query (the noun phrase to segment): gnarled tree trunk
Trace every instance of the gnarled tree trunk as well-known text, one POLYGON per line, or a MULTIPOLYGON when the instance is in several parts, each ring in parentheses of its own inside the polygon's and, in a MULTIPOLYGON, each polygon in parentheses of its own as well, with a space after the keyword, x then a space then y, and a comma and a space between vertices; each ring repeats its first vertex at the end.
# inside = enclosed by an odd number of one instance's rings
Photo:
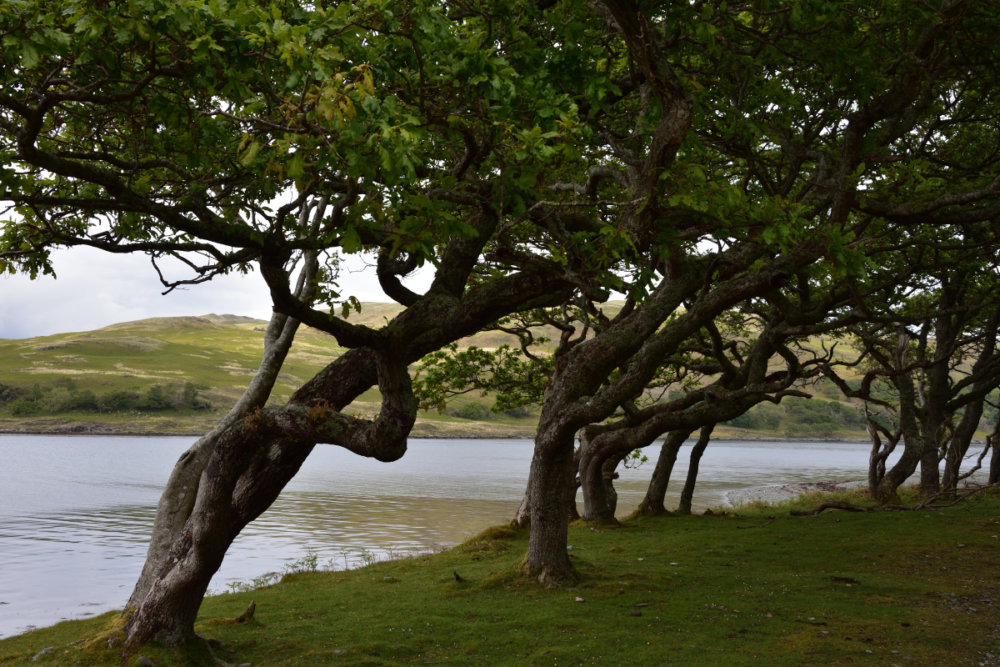
POLYGON ((576 461, 573 454, 574 444, 573 433, 565 429, 556 428, 545 430, 539 429, 529 473, 530 534, 528 548, 524 563, 524 572, 544 584, 557 585, 576 579, 576 575, 567 553, 567 536, 569 520, 567 506, 575 490, 576 461))
POLYGON ((194 620, 211 579, 221 564, 230 545, 244 527, 266 510, 301 466, 317 440, 343 441, 378 460, 391 461, 400 458, 406 450, 406 439, 416 415, 417 402, 409 388, 410 380, 405 364, 393 364, 376 354, 375 362, 383 402, 379 415, 371 423, 344 417, 324 404, 255 410, 220 434, 200 476, 196 501, 178 539, 174 541, 150 584, 132 594, 134 603, 127 612, 125 628, 127 649, 153 638, 166 643, 179 643, 194 637, 194 620))
POLYGON ((617 503, 617 495, 612 482, 617 475, 615 471, 623 456, 611 442, 594 441, 587 436, 587 429, 583 429, 578 467, 583 500, 583 511, 582 518, 590 522, 611 524, 616 523, 615 514, 617 503))
POLYGON ((692 430, 683 429, 672 431, 668 434, 662 446, 644 498, 637 509, 639 513, 645 515, 655 515, 666 514, 665 498, 673 468, 680 448, 691 434, 692 430))
MULTIPOLYGON (((147 561, 125 612, 124 637, 112 637, 113 642, 124 640, 127 650, 153 638, 174 644, 193 637, 193 624, 204 594, 225 553, 242 528, 266 510, 319 442, 339 445, 359 455, 390 462, 402 456, 417 407, 406 366, 429 351, 475 332, 511 309, 551 304, 565 298, 565 284, 539 274, 521 273, 469 290, 460 298, 432 291, 409 306, 393 323, 394 337, 380 353, 364 347, 349 350, 300 388, 283 407, 260 407, 267 394, 250 395, 212 432, 181 457, 161 501, 147 561), (381 411, 373 421, 348 417, 340 411, 377 382, 384 397, 381 411)), ((278 346, 271 349, 278 367, 278 346)))
POLYGON ((701 428, 698 440, 693 447, 690 456, 688 469, 684 487, 683 487, 678 508, 678 513, 684 515, 690 515, 694 490, 698 474, 700 461, 703 454, 709 443, 715 424, 709 424, 701 428))

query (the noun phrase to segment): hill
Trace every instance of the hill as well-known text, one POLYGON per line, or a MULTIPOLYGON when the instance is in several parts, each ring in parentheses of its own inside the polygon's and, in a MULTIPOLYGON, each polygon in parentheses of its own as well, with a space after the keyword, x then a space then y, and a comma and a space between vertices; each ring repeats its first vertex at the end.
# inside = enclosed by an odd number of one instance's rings
MULTIPOLYGON (((258 365, 267 322, 241 316, 212 314, 199 317, 155 318, 117 324, 90 332, 75 332, 23 339, 0 339, 0 431, 139 433, 200 433, 211 427, 239 396, 258 365)), ((343 352, 329 335, 303 326, 298 335, 276 385, 273 400, 283 401, 300 385, 343 352)), ((529 417, 490 416, 487 421, 473 421, 446 414, 423 413, 415 434, 442 436, 528 436, 535 421, 529 417)), ((352 313, 352 321, 378 326, 394 316, 399 306, 365 303, 360 313, 352 313)), ((351 407, 356 414, 374 413, 378 407, 379 395, 372 389, 351 407)), ((497 345, 498 335, 484 334, 471 340, 479 346, 497 345)), ((457 400, 456 409, 471 399, 457 400)))
MULTIPOLYGON (((26 339, 0 339, 0 431, 106 433, 202 433, 212 426, 237 399, 258 365, 266 322, 241 316, 211 314, 199 317, 154 318, 112 325, 95 331, 66 333, 26 339)), ((780 405, 761 405, 717 431, 718 437, 864 438, 864 427, 856 405, 842 400, 833 385, 820 385, 813 400, 786 400, 780 405)), ((414 436, 454 437, 531 437, 536 422, 531 410, 508 414, 490 413, 490 397, 470 395, 456 398, 444 413, 421 412, 414 436)), ((312 375, 343 352, 328 334, 302 327, 275 388, 273 400, 280 402, 312 375)), ((364 303, 360 312, 351 314, 351 321, 380 327, 400 310, 396 304, 364 303)), ((515 341, 501 332, 485 332, 465 340, 462 344, 490 348, 515 341)), ((378 391, 370 390, 349 408, 355 414, 375 414, 379 403, 378 391)))

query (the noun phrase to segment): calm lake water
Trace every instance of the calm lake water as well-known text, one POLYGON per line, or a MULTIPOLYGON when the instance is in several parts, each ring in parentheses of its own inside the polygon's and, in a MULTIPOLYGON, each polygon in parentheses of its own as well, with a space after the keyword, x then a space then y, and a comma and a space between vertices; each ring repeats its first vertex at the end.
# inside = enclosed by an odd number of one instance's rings
MULTIPOLYGON (((0 637, 122 607, 140 570, 159 493, 179 455, 190 446, 192 438, 1 435, 0 446, 0 637)), ((322 567, 340 569, 357 565, 368 559, 448 547, 512 517, 523 495, 531 454, 530 440, 413 440, 404 459, 389 465, 355 456, 338 447, 318 447, 274 506, 242 532, 212 583, 211 591, 225 592, 230 584, 276 571, 313 553, 322 567)), ((733 442, 719 441, 711 443, 701 463, 695 506, 701 508, 723 504, 726 492, 755 486, 829 480, 861 480, 866 476, 868 445, 847 443, 733 442)), ((620 514, 631 512, 642 498, 654 460, 624 472, 618 484, 620 514)), ((680 451, 668 506, 676 505, 690 444, 680 451)), ((655 447, 647 453, 655 460, 655 447)))

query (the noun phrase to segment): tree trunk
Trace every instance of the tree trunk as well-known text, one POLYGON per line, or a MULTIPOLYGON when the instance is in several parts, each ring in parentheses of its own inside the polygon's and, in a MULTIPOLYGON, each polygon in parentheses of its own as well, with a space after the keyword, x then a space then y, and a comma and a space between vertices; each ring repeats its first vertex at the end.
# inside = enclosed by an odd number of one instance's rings
POLYGON ((1000 484, 1000 448, 996 439, 994 439, 991 443, 993 449, 992 453, 987 481, 987 484, 992 485, 1000 484))
POLYGON ((173 545, 164 568, 143 595, 138 589, 134 595, 135 603, 125 625, 127 649, 153 639, 172 645, 194 638, 194 624, 200 604, 213 576, 220 566, 231 543, 243 528, 267 508, 293 476, 312 448, 312 444, 259 442, 257 451, 248 452, 242 439, 231 438, 216 448, 201 478, 198 501, 184 527, 183 539, 173 545), (270 461, 268 478, 255 477, 253 490, 238 488, 251 459, 262 456, 270 461))
POLYGON ((691 514, 691 505, 699 468, 700 460, 708 444, 715 425, 711 424, 703 427, 700 432, 698 440, 692 449, 690 456, 690 461, 686 479, 681 495, 678 510, 678 514, 687 515, 691 514))
MULTIPOLYGON (((350 349, 300 387, 284 406, 262 407, 269 391, 249 392, 213 432, 203 438, 181 457, 160 501, 147 559, 124 614, 124 636, 111 636, 111 643, 124 641, 127 651, 154 637, 173 644, 193 637, 194 620, 204 594, 225 553, 242 528, 266 510, 303 463, 317 442, 339 445, 359 455, 390 462, 405 453, 406 439, 416 408, 405 367, 431 350, 475 332, 501 315, 518 308, 551 305, 565 299, 565 286, 539 274, 521 273, 469 289, 459 298, 433 290, 402 312, 392 323, 399 344, 379 356, 369 348, 350 349), (383 391, 383 407, 374 422, 350 417, 339 412, 377 381, 383 391)), ((277 350, 283 345, 275 340, 273 354, 266 352, 260 371, 275 374, 281 365, 277 350)))
MULTIPOLYGON (((200 477, 196 501, 179 539, 175 540, 149 584, 141 579, 134 592, 124 628, 126 653, 152 638, 173 645, 193 638, 196 615, 209 583, 223 561, 226 551, 243 528, 271 505, 313 449, 316 440, 286 436, 322 427, 329 419, 338 433, 361 453, 385 461, 398 459, 405 452, 406 438, 416 413, 417 401, 409 390, 409 377, 405 366, 376 359, 377 374, 383 401, 379 414, 372 422, 342 418, 324 406, 303 407, 297 413, 288 406, 255 411, 233 424, 218 438, 200 477)), ((322 431, 316 433, 316 439, 324 439, 322 431)))
POLYGON ((613 480, 618 477, 616 470, 623 457, 619 455, 604 457, 599 453, 589 456, 585 456, 581 459, 580 472, 580 480, 583 493, 584 504, 583 519, 600 524, 617 524, 615 517, 617 502, 617 493, 614 487, 613 480))
POLYGON ((613 486, 613 478, 616 468, 622 457, 613 451, 613 447, 606 444, 602 446, 587 436, 587 430, 584 428, 579 451, 579 461, 578 465, 579 477, 583 498, 583 520, 602 524, 611 524, 616 523, 614 514, 617 501, 617 495, 613 486))
MULTIPOLYGON (((937 437, 940 431, 940 422, 935 419, 926 407, 928 402, 916 385, 910 375, 903 374, 895 378, 894 382, 899 395, 899 426, 903 442, 903 454, 893 467, 885 473, 876 490, 875 499, 881 504, 899 503, 898 489, 917 469, 918 465, 922 466, 922 476, 925 469, 929 471, 924 462, 933 455, 935 478, 937 469, 937 437)), ((900 334, 900 340, 897 351, 897 368, 906 368, 907 338, 905 332, 900 334)), ((928 478, 928 483, 934 482, 928 478)))
MULTIPOLYGON (((531 524, 530 516, 531 504, 531 491, 532 483, 529 474, 529 479, 521 502, 510 523, 511 526, 522 528, 529 527, 531 524)), ((570 522, 577 520, 580 516, 576 502, 577 491, 580 485, 578 479, 575 478, 571 492, 567 496, 567 508, 566 506, 567 520, 570 522)), ((574 469, 578 469, 580 457, 580 450, 578 449, 574 454, 574 469)))
POLYGON ((620 478, 616 468, 622 463, 624 456, 615 456, 606 460, 602 466, 602 474, 606 499, 607 507, 613 522, 618 523, 614 519, 617 509, 618 495, 614 485, 614 480, 620 478))
POLYGON ((661 449, 644 498, 638 507, 638 513, 645 515, 657 515, 666 514, 665 497, 668 487, 671 474, 680 448, 691 434, 691 430, 684 429, 670 432, 665 439, 661 449))
POLYGON ((876 426, 869 419, 868 432, 872 440, 872 446, 869 458, 868 481, 868 493, 873 498, 877 498, 879 486, 886 475, 886 461, 897 445, 901 436, 899 431, 887 435, 887 439, 883 446, 876 426))
POLYGON ((567 554, 569 517, 566 508, 575 487, 574 434, 563 429, 546 429, 540 428, 536 440, 529 476, 530 533, 528 549, 524 563, 524 572, 546 585, 559 585, 576 579, 576 574, 567 554))
POLYGON ((945 466, 942 478, 942 492, 951 493, 957 490, 961 472, 961 465, 966 456, 983 413, 984 405, 983 400, 975 400, 968 405, 948 444, 945 460, 945 466))
MULTIPOLYGON (((158 505, 144 566, 126 606, 129 623, 141 631, 132 634, 131 641, 159 634, 168 644, 183 641, 193 636, 193 622, 208 584, 221 563, 226 548, 213 566, 214 555, 194 561, 195 571, 187 576, 190 582, 179 585, 177 596, 164 595, 171 586, 163 577, 188 543, 192 543, 199 522, 195 517, 196 503, 203 488, 202 479, 207 465, 217 453, 222 435, 253 411, 258 410, 266 403, 299 327, 299 321, 276 311, 272 316, 265 332, 261 363, 240 399, 214 429, 198 440, 179 459, 162 493, 158 505), (145 607, 144 602, 149 598, 155 586, 159 596, 165 596, 161 604, 145 607), (143 610, 149 621, 135 620, 139 610, 143 610), (154 606, 160 610, 155 613, 151 611, 154 606)), ((306 302, 312 302, 318 265, 315 253, 305 253, 295 292, 296 297, 306 302)), ((212 553, 212 545, 205 544, 205 552, 212 553)))
POLYGON ((941 456, 937 441, 925 437, 925 445, 920 460, 920 481, 919 486, 920 494, 925 497, 931 497, 941 492, 941 479, 940 468, 941 456))
POLYGON ((904 400, 908 397, 912 398, 912 392, 899 391, 901 395, 900 406, 900 430, 902 434, 903 452, 899 460, 885 474, 876 488, 875 499, 880 505, 899 503, 898 489, 916 470, 924 454, 924 440, 925 434, 921 432, 916 419, 915 408, 915 400, 904 400))

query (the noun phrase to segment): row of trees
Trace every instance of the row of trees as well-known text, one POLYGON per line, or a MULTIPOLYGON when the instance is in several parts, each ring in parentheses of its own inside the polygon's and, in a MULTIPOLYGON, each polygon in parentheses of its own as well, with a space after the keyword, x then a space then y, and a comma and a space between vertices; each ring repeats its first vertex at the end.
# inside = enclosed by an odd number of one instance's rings
MULTIPOLYGON (((344 3, 48 0, 0 7, 0 199, 13 203, 0 237, 0 270, 47 272, 51 248, 78 245, 151 255, 167 290, 256 266, 269 287, 274 310, 258 372, 235 408, 178 461, 158 508, 147 561, 122 618, 126 651, 154 637, 175 643, 190 638, 201 598, 233 539, 274 500, 318 442, 384 461, 399 459, 428 386, 412 381, 408 366, 478 330, 498 326, 522 336, 521 353, 453 364, 439 391, 482 385, 500 393, 506 407, 537 399, 541 407, 525 502, 516 520, 531 526, 524 573, 550 584, 574 578, 565 542, 579 477, 587 518, 613 519, 610 471, 630 452, 665 438, 655 478, 661 484, 681 441, 698 432, 702 452, 716 423, 737 418, 755 405, 808 394, 803 382, 823 376, 872 406, 872 436, 904 443, 901 461, 873 480, 873 491, 886 502, 919 465, 923 491, 936 491, 938 458, 959 462, 1000 371, 995 352, 998 194, 997 15, 989 3, 973 0, 868 3, 579 0, 461 2, 369 0, 344 3), (381 288, 405 309, 380 329, 350 322, 337 269, 344 254, 372 253, 381 288), (328 333, 346 352, 279 405, 266 401, 300 322, 328 333), (342 410, 374 384, 382 394, 381 412, 371 420, 349 417, 342 410), (537 354, 528 325, 538 320, 560 331, 554 354, 537 354), (858 359, 805 344, 817 335, 860 342, 858 359), (436 276, 426 293, 413 292, 401 279, 426 264, 436 276), (605 313, 601 306, 614 291, 626 296, 622 310, 605 313)), ((662 509, 662 498, 652 484, 645 508, 662 509)))
POLYGON ((73 383, 59 383, 55 386, 34 385, 30 391, 0 384, 0 404, 14 416, 30 416, 71 412, 83 412, 116 414, 130 412, 154 412, 184 410, 206 410, 211 408, 211 404, 199 395, 199 388, 192 383, 188 382, 183 385, 175 384, 165 386, 158 384, 151 385, 143 393, 121 389, 98 394, 89 389, 80 389, 73 383))

